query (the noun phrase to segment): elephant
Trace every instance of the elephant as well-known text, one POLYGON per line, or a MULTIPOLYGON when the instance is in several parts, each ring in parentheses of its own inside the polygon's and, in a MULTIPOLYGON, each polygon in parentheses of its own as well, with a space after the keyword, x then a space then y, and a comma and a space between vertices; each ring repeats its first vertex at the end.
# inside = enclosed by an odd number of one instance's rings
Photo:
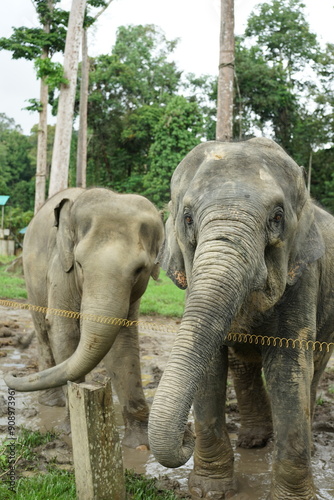
POLYGON ((262 431, 261 442, 273 432, 274 446, 269 500, 313 500, 317 498, 311 467, 311 425, 318 381, 333 351, 334 321, 334 217, 312 201, 306 187, 304 170, 274 141, 264 138, 253 138, 245 141, 231 142, 210 141, 200 144, 187 154, 174 171, 171 182, 171 198, 164 240, 158 259, 170 278, 182 289, 187 289, 185 311, 170 356, 153 401, 149 419, 149 443, 155 458, 165 467, 180 467, 194 454, 194 465, 188 483, 192 498, 220 499, 233 497, 237 492, 233 466, 234 454, 226 428, 225 414, 228 353, 231 349, 241 421, 242 440, 252 443, 262 431), (188 414, 193 404, 195 432, 187 425, 188 414))
POLYGON ((40 395, 40 403, 65 406, 63 386, 69 381, 81 381, 102 359, 120 402, 125 426, 124 444, 130 447, 148 446, 147 427, 149 410, 143 392, 139 356, 138 329, 137 323, 140 300, 146 289, 150 276, 157 280, 159 273, 159 266, 155 261, 163 239, 164 230, 161 216, 151 202, 142 196, 131 194, 120 194, 104 188, 70 188, 56 194, 45 203, 30 222, 23 244, 23 263, 29 302, 35 305, 48 308, 47 313, 31 312, 38 341, 39 372, 21 378, 9 373, 5 378, 8 387, 20 391, 46 391, 40 395), (96 322, 93 316, 129 319, 131 326, 123 326, 106 321, 96 322), (81 313, 80 318, 56 316, 52 309, 72 311, 81 313))

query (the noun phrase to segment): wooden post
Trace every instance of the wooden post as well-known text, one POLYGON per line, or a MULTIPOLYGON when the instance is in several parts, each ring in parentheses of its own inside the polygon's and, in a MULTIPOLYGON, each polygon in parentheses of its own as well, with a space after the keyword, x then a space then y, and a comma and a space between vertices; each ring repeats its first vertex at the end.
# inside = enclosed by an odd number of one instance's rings
POLYGON ((110 379, 106 379, 105 384, 93 383, 83 383, 79 384, 68 382, 68 392, 71 426, 77 495, 77 500, 125 500, 126 496, 121 447, 117 430, 113 406, 110 379))

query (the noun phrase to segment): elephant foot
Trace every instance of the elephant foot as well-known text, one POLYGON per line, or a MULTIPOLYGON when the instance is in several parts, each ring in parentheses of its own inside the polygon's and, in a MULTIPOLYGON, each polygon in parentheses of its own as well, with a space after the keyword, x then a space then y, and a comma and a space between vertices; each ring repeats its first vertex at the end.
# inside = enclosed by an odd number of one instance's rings
POLYGON ((273 474, 271 487, 269 496, 269 500, 318 500, 316 493, 310 466, 300 464, 297 458, 293 461, 288 459, 284 459, 273 463, 273 474))
POLYGON ((290 492, 281 490, 280 489, 271 492, 268 498, 268 500, 287 500, 285 499, 294 500, 318 500, 318 496, 314 493, 314 491, 295 493, 290 492))
POLYGON ((66 401, 63 389, 60 387, 61 388, 48 389, 44 391, 41 392, 38 398, 39 403, 46 406, 57 406, 62 407, 66 406, 66 401))
POLYGON ((255 426, 257 427, 245 428, 241 427, 238 434, 237 445, 239 447, 248 449, 253 448, 259 448, 264 447, 273 436, 273 431, 271 427, 261 427, 255 426))
POLYGON ((130 426, 126 426, 123 441, 122 439, 122 444, 130 448, 137 448, 141 450, 149 449, 147 422, 132 422, 130 426))
POLYGON ((224 479, 214 478, 200 475, 192 471, 189 478, 188 485, 189 491, 191 495, 192 500, 204 499, 211 500, 222 500, 232 498, 234 499, 236 494, 236 487, 235 483, 233 479, 224 479))

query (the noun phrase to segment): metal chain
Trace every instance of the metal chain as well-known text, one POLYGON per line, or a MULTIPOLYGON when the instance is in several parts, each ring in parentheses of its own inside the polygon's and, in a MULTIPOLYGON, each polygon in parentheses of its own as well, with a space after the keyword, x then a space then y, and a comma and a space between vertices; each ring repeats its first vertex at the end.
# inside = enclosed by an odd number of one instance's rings
MULTIPOLYGON (((8 300, 0 299, 0 306, 16 309, 28 310, 44 314, 48 314, 73 319, 80 319, 87 320, 99 323, 108 324, 116 326, 127 327, 137 326, 151 331, 171 333, 177 333, 178 330, 156 322, 147 322, 139 320, 131 321, 127 319, 96 315, 39 306, 8 300)), ((242 343, 248 343, 258 345, 291 348, 302 348, 322 351, 325 349, 328 353, 334 346, 334 342, 324 342, 302 339, 294 339, 282 337, 266 336, 252 334, 229 332, 226 337, 227 341, 242 343)))

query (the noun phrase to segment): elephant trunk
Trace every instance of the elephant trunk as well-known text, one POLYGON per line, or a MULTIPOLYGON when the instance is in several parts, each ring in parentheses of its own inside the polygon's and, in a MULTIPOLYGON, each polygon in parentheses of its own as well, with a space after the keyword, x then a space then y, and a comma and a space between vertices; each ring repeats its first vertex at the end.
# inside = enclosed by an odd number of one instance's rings
MULTIPOLYGON (((83 319, 81 327, 81 335, 79 343, 75 352, 68 359, 57 365, 37 373, 22 377, 17 377, 9 373, 4 379, 8 387, 15 390, 24 392, 41 390, 58 387, 64 385, 69 381, 75 381, 87 375, 105 356, 113 344, 120 329, 120 325, 112 325, 99 323, 88 319, 83 319)), ((109 316, 119 318, 126 318, 128 313, 128 304, 121 304, 121 303, 102 310, 97 308, 92 305, 91 310, 82 308, 86 316, 91 313, 92 315, 109 316)))
POLYGON ((187 425, 188 415, 196 392, 207 367, 212 359, 216 350, 221 346, 233 320, 250 290, 261 265, 253 261, 260 252, 255 250, 257 238, 255 232, 245 245, 240 238, 237 243, 235 231, 229 235, 225 228, 224 234, 216 231, 214 240, 199 242, 195 255, 190 287, 183 319, 166 368, 156 393, 150 414, 149 427, 149 440, 152 451, 157 460, 166 467, 179 467, 189 459, 193 451, 194 439, 187 425))

